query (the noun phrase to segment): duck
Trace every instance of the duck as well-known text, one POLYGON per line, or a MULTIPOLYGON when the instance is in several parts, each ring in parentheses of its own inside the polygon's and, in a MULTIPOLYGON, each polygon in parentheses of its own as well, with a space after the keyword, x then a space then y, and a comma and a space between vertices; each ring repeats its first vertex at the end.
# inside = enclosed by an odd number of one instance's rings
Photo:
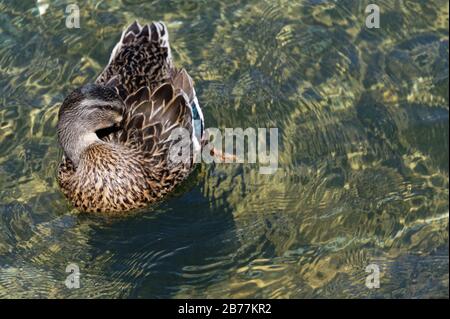
POLYGON ((58 142, 63 151, 57 174, 57 180, 62 192, 74 208, 82 212, 93 213, 121 213, 143 208, 164 198, 189 176, 196 164, 195 157, 204 141, 204 117, 197 98, 192 79, 184 68, 175 68, 172 58, 167 27, 163 22, 153 22, 142 26, 135 21, 123 31, 120 39, 113 49, 108 63, 95 81, 77 88, 65 97, 59 109, 57 127, 58 142))

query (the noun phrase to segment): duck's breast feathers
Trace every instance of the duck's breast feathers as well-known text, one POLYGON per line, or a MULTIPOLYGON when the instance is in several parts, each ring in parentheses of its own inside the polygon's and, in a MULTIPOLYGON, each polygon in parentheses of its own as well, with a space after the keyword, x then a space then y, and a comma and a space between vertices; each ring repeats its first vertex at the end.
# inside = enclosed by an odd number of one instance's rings
POLYGON ((97 79, 97 83, 116 86, 121 96, 125 99, 128 95, 144 86, 148 86, 153 89, 168 81, 170 77, 172 68, 172 61, 167 28, 162 22, 155 22, 142 26, 136 21, 123 32, 119 41, 116 45, 113 50, 108 64, 97 79))

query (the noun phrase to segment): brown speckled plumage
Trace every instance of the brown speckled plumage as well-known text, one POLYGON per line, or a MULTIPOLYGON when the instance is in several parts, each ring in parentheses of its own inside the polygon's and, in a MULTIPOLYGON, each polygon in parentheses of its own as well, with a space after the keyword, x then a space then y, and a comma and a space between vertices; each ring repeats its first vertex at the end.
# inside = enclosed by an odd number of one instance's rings
MULTIPOLYGON (((185 70, 176 70, 172 65, 166 27, 161 23, 154 23, 142 27, 136 22, 125 30, 120 41, 114 49, 109 63, 95 83, 115 88, 125 104, 125 110, 120 127, 104 134, 99 141, 94 143, 85 149, 80 156, 78 166, 74 164, 65 154, 58 170, 58 181, 65 195, 77 209, 87 212, 99 212, 110 213, 127 211, 145 206, 162 198, 189 175, 193 167, 192 155, 188 160, 175 163, 168 161, 168 150, 176 141, 169 139, 170 133, 176 128, 188 129, 191 137, 195 138, 193 120, 198 114, 191 109, 198 107, 192 80, 185 70)), ((203 134, 203 120, 200 109, 201 126, 200 139, 203 134)))

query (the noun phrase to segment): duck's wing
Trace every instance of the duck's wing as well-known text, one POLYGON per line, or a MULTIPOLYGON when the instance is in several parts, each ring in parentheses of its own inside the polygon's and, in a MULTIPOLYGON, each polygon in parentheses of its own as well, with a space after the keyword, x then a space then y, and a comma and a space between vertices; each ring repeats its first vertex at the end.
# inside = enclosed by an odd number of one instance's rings
POLYGON ((155 22, 142 26, 136 21, 122 33, 121 38, 113 50, 108 64, 96 80, 98 84, 110 85, 116 87, 124 101, 131 94, 143 87, 148 87, 152 91, 164 83, 169 81, 173 67, 167 28, 162 22, 155 22))
POLYGON ((192 114, 194 133, 194 139, 201 145, 204 140, 204 119, 202 111, 198 102, 192 79, 189 75, 185 69, 175 70, 177 69, 172 69, 171 82, 175 88, 185 93, 187 97, 192 110, 192 114))
POLYGON ((126 98, 125 102, 128 111, 125 114, 124 119, 121 125, 122 129, 111 136, 113 142, 128 146, 130 148, 137 149, 148 159, 152 161, 153 165, 166 165, 168 160, 169 152, 179 150, 180 146, 189 147, 189 158, 184 158, 188 163, 183 164, 191 163, 192 157, 192 139, 193 131, 192 110, 189 104, 189 98, 184 92, 176 88, 170 83, 166 83, 158 87, 152 94, 148 87, 143 87, 126 98), (184 135, 184 140, 180 140, 183 136, 179 133, 185 134, 184 135))

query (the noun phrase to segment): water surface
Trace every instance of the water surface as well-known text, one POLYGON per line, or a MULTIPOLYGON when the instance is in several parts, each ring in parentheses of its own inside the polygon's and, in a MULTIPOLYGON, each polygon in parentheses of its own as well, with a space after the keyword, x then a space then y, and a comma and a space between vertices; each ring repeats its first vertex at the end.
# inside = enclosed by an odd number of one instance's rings
POLYGON ((425 298, 448 297, 449 277, 448 268, 449 168, 448 1, 377 1, 381 9, 381 28, 367 29, 364 10, 370 1, 145 1, 78 1, 81 12, 80 29, 68 29, 65 24, 67 1, 40 2, 0 0, 0 297, 61 298, 89 297, 154 298, 226 297, 237 298, 425 298), (162 19, 168 26, 176 65, 185 67, 193 77, 208 127, 277 127, 279 131, 279 170, 273 175, 260 175, 256 164, 202 165, 177 194, 145 212, 122 218, 105 218, 79 214, 69 206, 57 186, 54 176, 60 155, 55 130, 58 109, 65 95, 80 85, 93 81, 106 63, 123 27, 137 19, 143 23, 162 19), (68 289, 64 284, 67 264, 76 263, 81 270, 81 289, 68 289), (368 289, 365 284, 368 264, 377 264, 381 271, 380 289, 368 289))

